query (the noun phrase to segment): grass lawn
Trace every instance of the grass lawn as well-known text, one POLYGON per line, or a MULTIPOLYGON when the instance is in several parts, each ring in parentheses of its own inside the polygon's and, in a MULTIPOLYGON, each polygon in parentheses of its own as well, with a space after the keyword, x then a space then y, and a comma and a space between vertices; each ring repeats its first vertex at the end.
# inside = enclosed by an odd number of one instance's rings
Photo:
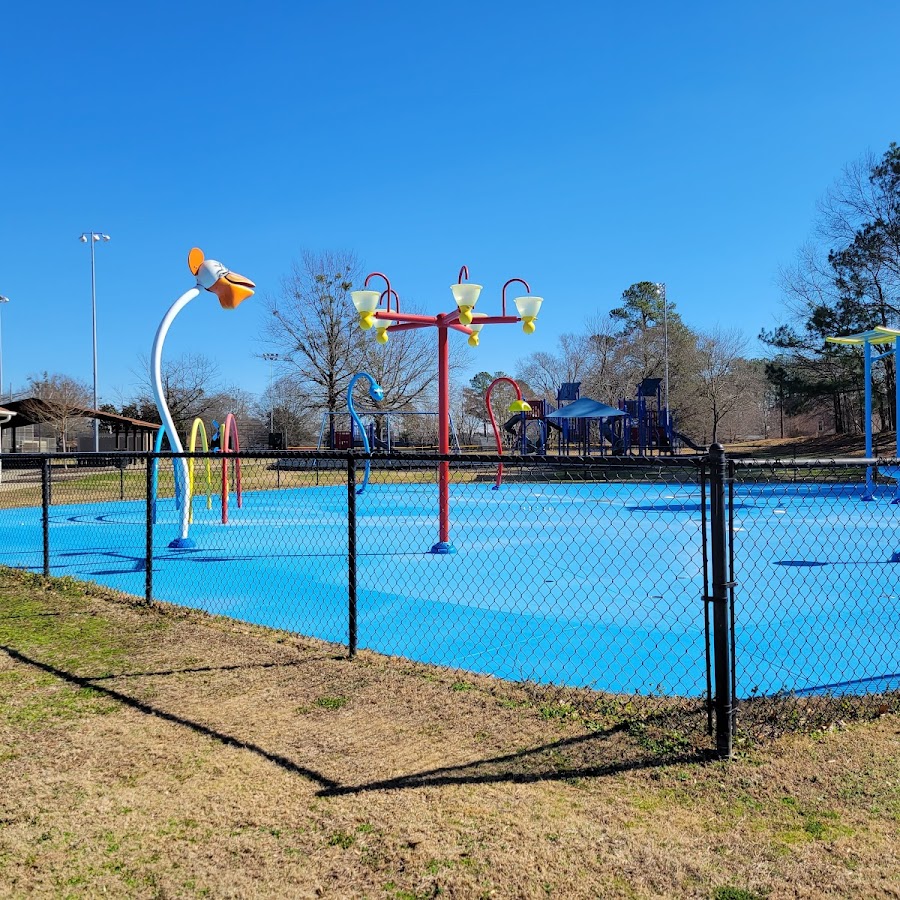
MULTIPOLYGON (((146 500, 146 471, 144 467, 131 467, 124 471, 79 469, 73 466, 56 465, 51 470, 51 505, 56 506, 73 503, 99 503, 123 500, 146 500)), ((346 468, 324 468, 318 471, 314 468, 275 470, 273 460, 249 458, 242 462, 242 486, 245 491, 268 490, 347 484, 346 468)), ((18 480, 7 477, 0 491, 0 508, 41 507, 40 470, 31 470, 25 479, 18 480)), ((371 480, 394 483, 436 482, 436 467, 411 463, 408 469, 374 472, 371 480)), ((171 463, 165 461, 159 468, 157 494, 158 498, 171 498, 174 494, 174 477, 171 463)), ((201 459, 195 462, 195 495, 199 498, 206 494, 208 489, 206 470, 201 459)), ((215 461, 211 468, 211 492, 215 497, 221 493, 221 463, 215 461)), ((454 483, 471 482, 476 479, 477 472, 461 470, 454 473, 454 483)), ((492 467, 486 467, 482 474, 486 479, 492 476, 492 467)), ((234 475, 229 473, 229 488, 235 492, 234 475)), ((358 480, 362 478, 363 464, 359 464, 358 480)))
POLYGON ((736 900, 785 897, 900 897, 900 722, 895 715, 748 748, 732 763, 710 761, 694 743, 646 721, 605 718, 603 710, 579 707, 554 693, 363 653, 351 662, 334 646, 170 608, 143 608, 97 588, 0 570, 0 892, 2 896, 273 897, 463 898, 696 897, 736 900))

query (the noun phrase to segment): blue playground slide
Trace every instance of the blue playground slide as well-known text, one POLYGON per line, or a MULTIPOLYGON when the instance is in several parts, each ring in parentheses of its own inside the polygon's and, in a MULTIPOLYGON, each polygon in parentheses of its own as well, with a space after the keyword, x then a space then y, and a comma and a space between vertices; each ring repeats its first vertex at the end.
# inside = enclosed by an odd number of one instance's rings
POLYGON ((624 454, 625 450, 624 441, 622 437, 616 434, 609 424, 601 420, 599 424, 601 436, 607 440, 610 444, 614 455, 619 455, 624 454))

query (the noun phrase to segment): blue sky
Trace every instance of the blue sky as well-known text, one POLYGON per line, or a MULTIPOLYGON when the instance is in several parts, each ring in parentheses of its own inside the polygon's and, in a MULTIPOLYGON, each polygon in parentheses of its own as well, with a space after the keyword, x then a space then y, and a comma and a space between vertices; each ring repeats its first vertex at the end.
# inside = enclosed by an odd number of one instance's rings
MULTIPOLYGON (((817 200, 845 164, 898 138, 896 88, 900 80, 900 8, 894 2, 612 3, 591 2, 333 3, 53 3, 8 5, 0 34, 3 83, 0 99, 0 290, 12 300, 1 311, 4 389, 44 369, 91 380, 90 253, 76 238, 85 230, 107 231, 113 239, 96 250, 100 396, 111 403, 133 393, 159 321, 171 302, 193 283, 184 259, 193 244, 257 282, 261 294, 273 294, 302 249, 352 249, 368 268, 388 272, 402 297, 437 312, 453 304, 448 288, 463 262, 486 288, 478 307, 491 312, 507 277, 524 276, 546 300, 534 337, 506 325, 485 331, 475 369, 513 369, 516 360, 615 305, 623 289, 638 280, 662 280, 685 320, 696 328, 733 324, 752 337, 780 317, 776 274, 810 233, 817 200)), ((269 365, 258 358, 263 311, 254 298, 226 313, 211 294, 194 301, 172 326, 166 356, 198 351, 217 360, 229 381, 255 393, 266 387, 269 365)))

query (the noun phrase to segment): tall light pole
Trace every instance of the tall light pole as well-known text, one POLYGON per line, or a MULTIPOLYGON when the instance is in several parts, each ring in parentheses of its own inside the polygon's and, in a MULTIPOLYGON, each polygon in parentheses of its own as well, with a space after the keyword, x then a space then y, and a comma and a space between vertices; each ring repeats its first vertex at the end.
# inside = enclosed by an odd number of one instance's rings
MULTIPOLYGON (((90 243, 91 251, 91 279, 92 313, 93 357, 93 407, 96 412, 98 406, 97 379, 97 343, 96 310, 95 256, 94 245, 99 241, 109 242, 110 238, 109 234, 89 232, 81 234, 79 240, 83 243, 90 243)), ((94 438, 94 451, 99 453, 99 421, 95 415, 93 428, 94 438)))
POLYGON ((669 405, 669 361, 668 344, 667 311, 666 288, 665 283, 658 283, 657 286, 658 295, 662 301, 663 309, 664 333, 664 383, 665 407, 668 411, 669 405))
MULTIPOLYGON (((2 350, 2 318, 0 318, 0 397, 2 397, 3 383, 2 350)), ((9 298, 0 294, 0 304, 4 304, 9 302, 9 298)))
POLYGON ((267 352, 262 354, 262 359, 269 361, 269 381, 270 403, 270 425, 269 430, 270 434, 274 433, 274 398, 272 394, 273 380, 273 362, 277 361, 281 358, 278 353, 273 353, 267 352))

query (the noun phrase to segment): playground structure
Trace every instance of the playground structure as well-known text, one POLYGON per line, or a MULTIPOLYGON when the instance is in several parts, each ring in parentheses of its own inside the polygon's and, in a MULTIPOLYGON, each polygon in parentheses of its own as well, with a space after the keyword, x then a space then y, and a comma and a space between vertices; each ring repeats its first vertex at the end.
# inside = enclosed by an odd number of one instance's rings
POLYGON ((639 455, 644 456, 674 454, 681 445, 702 453, 704 449, 674 428, 674 421, 669 409, 663 403, 660 378, 647 378, 638 383, 634 398, 621 398, 618 408, 580 396, 581 382, 563 383, 557 392, 557 406, 543 399, 527 399, 531 411, 517 413, 504 423, 504 429, 523 455, 545 455, 550 451, 551 437, 555 436, 556 449, 560 455, 599 456, 639 455))
MULTIPOLYGON (((401 313, 399 296, 392 288, 388 277, 380 272, 371 272, 365 279, 363 290, 351 291, 351 298, 359 316, 360 327, 364 330, 375 329, 377 343, 384 344, 392 333, 427 327, 436 328, 438 336, 438 453, 447 458, 450 453, 450 424, 449 330, 460 331, 470 338, 469 344, 477 347, 483 327, 490 324, 511 324, 521 322, 526 334, 532 334, 544 298, 532 295, 530 285, 521 278, 508 279, 501 289, 501 316, 491 316, 473 312, 484 286, 468 282, 469 274, 467 266, 463 265, 459 271, 457 283, 449 286, 457 307, 454 311, 430 316, 401 313), (521 283, 529 293, 514 299, 519 316, 506 316, 506 289, 513 283, 521 283), (387 285, 384 292, 367 289, 371 278, 382 278, 387 285), (379 308, 386 298, 386 309, 379 308), (397 308, 392 310, 392 298, 397 308)), ((438 486, 439 502, 439 539, 431 548, 432 553, 444 555, 456 552, 450 540, 449 491, 449 459, 442 459, 439 464, 438 486)))
MULTIPOLYGON (((196 285, 178 298, 163 317, 154 339, 151 352, 150 372, 152 392, 163 424, 157 434, 155 452, 161 452, 163 436, 167 436, 173 453, 184 454, 184 449, 165 399, 165 394, 162 386, 161 363, 164 341, 170 327, 179 312, 204 289, 217 295, 222 309, 233 309, 254 293, 255 284, 245 277, 232 272, 218 261, 206 258, 200 248, 193 248, 188 255, 188 267, 197 279, 196 285)), ((168 544, 171 549, 191 549, 196 544, 188 535, 193 516, 192 494, 194 482, 193 461, 180 456, 173 460, 175 476, 175 495, 176 507, 179 511, 179 535, 168 544)), ((237 426, 232 414, 228 414, 223 425, 222 452, 240 451, 237 426)), ((222 459, 222 523, 228 522, 228 459, 222 459)), ((201 436, 203 447, 208 449, 205 426, 196 419, 192 427, 190 439, 190 452, 195 453, 197 436, 201 436)), ((242 506, 242 498, 239 460, 235 460, 235 479, 238 505, 242 506)), ((211 508, 211 469, 207 461, 207 507, 211 508)), ((153 477, 154 521, 156 513, 156 495, 158 483, 158 469, 154 467, 153 477)))
POLYGON ((674 432, 672 420, 668 408, 663 405, 661 390, 662 378, 645 378, 638 384, 635 398, 621 400, 620 407, 628 415, 628 439, 625 446, 630 450, 633 446, 640 455, 665 452, 671 452, 674 442, 674 432))
MULTIPOLYGON (((900 361, 897 351, 897 340, 900 336, 900 330, 877 326, 871 330, 850 335, 826 337, 826 342, 842 345, 862 346, 864 362, 864 410, 865 454, 867 459, 873 459, 873 436, 872 372, 874 363, 892 357, 900 361), (873 349, 875 345, 891 347, 873 356, 873 349)), ((900 467, 880 466, 879 472, 895 480, 897 485, 893 504, 900 504, 900 467)), ((875 493, 875 485, 873 467, 867 465, 863 501, 873 501, 875 493)), ((900 412, 900 377, 897 377, 895 368, 896 411, 900 412)), ((900 428, 896 428, 896 456, 900 459, 900 428)), ((891 562, 900 562, 900 552, 893 554, 891 562)))

